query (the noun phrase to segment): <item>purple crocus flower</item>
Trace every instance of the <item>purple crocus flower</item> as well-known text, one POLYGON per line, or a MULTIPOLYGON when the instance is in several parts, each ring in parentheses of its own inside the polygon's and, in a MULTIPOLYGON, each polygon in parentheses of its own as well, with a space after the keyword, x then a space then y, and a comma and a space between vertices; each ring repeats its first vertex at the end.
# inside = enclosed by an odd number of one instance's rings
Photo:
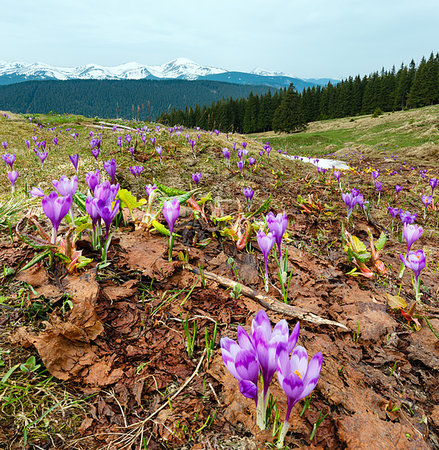
POLYGON ((341 172, 337 170, 338 171, 335 171, 333 172, 334 176, 338 182, 340 182, 341 174, 341 172))
POLYGON ((122 150, 123 144, 123 140, 122 136, 118 136, 117 140, 117 144, 122 150))
POLYGON ((111 184, 108 180, 97 185, 94 190, 94 194, 95 198, 102 200, 106 206, 110 206, 115 199, 119 190, 119 184, 111 184))
POLYGON ((143 166, 130 166, 130 170, 133 175, 135 178, 139 177, 143 170, 143 166))
POLYGON ((356 205, 358 192, 357 190, 357 195, 352 189, 350 193, 342 193, 342 198, 347 208, 347 218, 349 222, 354 206, 356 205))
POLYGON ((289 427, 289 416, 294 405, 299 401, 307 396, 313 391, 317 384, 321 370, 323 361, 323 357, 321 352, 316 353, 308 364, 308 356, 305 348, 298 346, 294 349, 293 354, 289 357, 288 347, 282 342, 277 347, 276 354, 277 372, 279 383, 287 397, 287 407, 286 416, 278 442, 278 447, 282 449, 284 439, 289 427))
POLYGON ((383 184, 381 181, 377 181, 375 185, 376 187, 377 192, 380 193, 381 193, 382 188, 383 184))
POLYGON ((249 157, 248 160, 250 167, 253 168, 253 166, 256 162, 256 159, 253 157, 249 157))
POLYGON ((86 178, 86 182, 92 193, 94 194, 95 187, 99 184, 100 184, 101 174, 99 169, 95 169, 97 170, 94 172, 87 172, 85 178, 86 178))
POLYGON ((261 157, 264 156, 265 152, 264 150, 260 150, 259 153, 259 154, 261 157))
POLYGON ((389 206, 388 208, 388 212, 389 212, 393 220, 398 216, 401 211, 399 208, 393 208, 389 206))
POLYGON ((160 162, 162 162, 162 146, 158 146, 156 147, 155 148, 155 149, 160 159, 160 162))
POLYGON ((199 172, 195 172, 197 173, 191 173, 191 176, 193 180, 196 184, 196 185, 198 189, 198 185, 201 179, 201 173, 199 172))
POLYGON ((195 140, 191 140, 189 141, 194 155, 195 158, 196 156, 194 148, 196 144, 196 141, 195 140))
POLYGON ((241 161, 237 161, 237 165, 239 170, 240 170, 241 174, 242 177, 243 173, 243 169, 245 162, 240 160, 241 161))
POLYGON ((238 326, 238 343, 228 338, 221 338, 220 342, 222 358, 225 365, 229 372, 239 381, 239 389, 243 396, 254 400, 257 406, 258 398, 257 387, 259 372, 259 364, 251 342, 247 334, 241 326, 238 326), (246 337, 239 339, 244 333, 246 337))
POLYGON ((270 231, 275 238, 278 249, 278 253, 280 261, 282 258, 281 247, 282 239, 287 227, 288 221, 286 212, 282 213, 278 213, 277 216, 274 216, 274 213, 270 211, 266 218, 267 225, 270 231))
POLYGON ((246 142, 242 142, 242 146, 244 150, 245 148, 246 150, 247 144, 246 142))
POLYGON ((434 189, 438 186, 439 182, 439 179, 437 178, 431 178, 430 180, 429 178, 429 183, 431 187, 432 191, 432 195, 433 195, 434 189))
POLYGON ((400 216, 401 222, 402 220, 403 225, 407 223, 410 224, 414 223, 417 217, 417 213, 415 213, 411 214, 409 211, 405 211, 401 210, 399 214, 400 216))
POLYGON ((403 189, 403 187, 398 185, 395 186, 396 194, 398 195, 403 189))
POLYGON ((373 170, 372 175, 373 179, 376 180, 380 174, 380 171, 378 170, 374 171, 373 170))
POLYGON ((153 137, 149 139, 151 140, 150 141, 153 147, 155 146, 156 139, 157 138, 153 137))
POLYGON ((58 138, 56 137, 54 137, 53 140, 52 139, 54 145, 57 146, 58 146, 58 138))
POLYGON ((433 195, 428 196, 424 194, 424 195, 421 196, 421 200, 424 205, 424 215, 423 213, 424 220, 426 219, 427 209, 429 205, 433 203, 433 195))
POLYGON ((165 201, 162 209, 163 215, 165 219, 168 224, 170 230, 169 247, 169 255, 168 257, 169 261, 172 261, 173 236, 173 229, 176 221, 179 216, 180 212, 180 204, 177 198, 175 197, 170 201, 165 201))
POLYGON ((111 183, 114 184, 115 178, 116 168, 117 170, 117 164, 115 159, 113 158, 112 160, 106 161, 103 160, 103 166, 106 172, 107 172, 111 179, 111 183))
POLYGON ((153 191, 157 189, 157 187, 154 183, 154 185, 148 184, 145 188, 147 195, 150 196, 153 191))
POLYGON ((406 241, 407 245, 407 253, 409 253, 411 248, 412 244, 420 238, 423 232, 423 228, 422 227, 415 224, 411 224, 405 223, 403 226, 403 235, 406 241))
POLYGON ((424 194, 424 195, 421 196, 421 200, 425 207, 426 210, 428 206, 428 205, 432 204, 433 200, 433 199, 432 195, 428 196, 424 194))
POLYGON ((97 209, 102 220, 104 221, 106 229, 106 241, 108 238, 109 232, 112 221, 117 214, 119 210, 120 205, 120 201, 117 199, 112 209, 111 210, 111 205, 107 205, 105 201, 101 199, 99 199, 96 204, 97 209))
POLYGON ((393 232, 394 223, 395 219, 395 218, 403 211, 398 208, 393 208, 389 206, 388 209, 389 212, 392 218, 391 227, 391 232, 393 232))
POLYGON ((7 143, 8 142, 4 141, 3 140, 2 145, 5 151, 7 150, 7 143))
POLYGON ((415 252, 410 252, 406 255, 400 254, 400 258, 404 265, 406 267, 412 270, 414 274, 414 284, 416 299, 416 301, 419 301, 421 296, 420 291, 420 287, 419 278, 421 271, 425 268, 426 264, 426 257, 422 249, 415 252))
POLYGON ((33 187, 29 192, 30 196, 33 198, 41 197, 41 199, 45 195, 43 190, 42 189, 37 187, 33 187))
POLYGON ((222 154, 224 158, 228 161, 230 158, 230 150, 227 148, 223 148, 222 150, 222 154))
POLYGON ((267 267, 268 257, 276 240, 274 235, 270 232, 266 234, 260 229, 257 234, 257 241, 260 248, 264 256, 265 268, 265 289, 268 293, 268 271, 267 267))
POLYGON ((96 229, 96 225, 99 223, 100 217, 99 211, 97 205, 99 199, 88 196, 86 200, 86 205, 85 203, 86 211, 89 215, 92 221, 93 228, 94 230, 96 229))
POLYGON ((100 153, 100 149, 98 147, 94 147, 91 151, 91 152, 97 162, 97 159, 100 153))
POLYGON ((42 197, 42 207, 44 212, 49 219, 52 223, 52 244, 56 244, 56 237, 58 229, 62 219, 66 216, 70 209, 72 205, 72 196, 63 197, 65 196, 59 196, 54 190, 47 196, 42 197))
POLYGON ((48 155, 48 152, 44 152, 44 151, 42 152, 37 152, 37 155, 41 161, 42 165, 43 168, 43 166, 45 161, 48 155))
POLYGON ((402 254, 400 254, 400 258, 406 267, 410 269, 414 272, 415 278, 417 281, 421 272, 425 268, 426 264, 426 257, 422 249, 415 252, 409 252, 406 257, 402 254))
POLYGON ((243 193, 246 199, 247 203, 248 209, 250 208, 250 204, 255 192, 251 187, 247 188, 244 187, 243 189, 243 193))
POLYGON ((5 164, 10 166, 11 172, 13 169, 13 165, 16 159, 16 155, 14 154, 10 154, 6 153, 0 156, 2 157, 2 158, 5 163, 5 164))
POLYGON ((58 180, 54 180, 51 182, 60 195, 65 196, 73 196, 77 189, 79 182, 77 177, 75 174, 70 180, 66 175, 62 175, 59 181, 58 180))
POLYGON ((175 197, 170 201, 165 201, 163 205, 162 211, 165 219, 168 224, 170 230, 171 236, 172 236, 174 225, 180 213, 180 204, 177 198, 175 197))
POLYGON ((12 188, 12 192, 15 192, 15 183, 19 175, 20 174, 16 171, 8 171, 7 174, 7 176, 10 182, 11 182, 12 188))
POLYGON ((30 140, 25 140, 25 144, 27 147, 29 151, 30 148, 30 140))
POLYGON ((132 136, 129 134, 128 133, 125 137, 126 140, 129 145, 132 139, 132 136))
POLYGON ((243 155, 243 151, 242 149, 238 149, 237 155, 240 161, 241 160, 242 160, 243 155))
POLYGON ((69 155, 69 158, 74 167, 76 172, 78 172, 78 166, 79 158, 79 154, 74 154, 76 155, 69 155))

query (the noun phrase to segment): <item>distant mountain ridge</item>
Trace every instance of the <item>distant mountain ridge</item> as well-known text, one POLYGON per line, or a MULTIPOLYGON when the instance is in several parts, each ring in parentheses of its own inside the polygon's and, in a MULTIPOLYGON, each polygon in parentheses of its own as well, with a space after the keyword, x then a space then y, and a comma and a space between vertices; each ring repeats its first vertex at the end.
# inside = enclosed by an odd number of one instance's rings
POLYGON ((272 72, 261 69, 255 69, 250 72, 229 71, 219 68, 200 65, 186 58, 178 58, 165 64, 148 66, 133 62, 110 67, 91 64, 68 68, 51 66, 42 62, 30 63, 10 62, 0 61, 0 85, 5 85, 28 81, 51 80, 159 80, 163 79, 198 80, 218 81, 236 84, 269 86, 276 89, 288 87, 292 82, 298 91, 317 85, 326 85, 329 81, 333 84, 337 84, 339 80, 326 78, 320 79, 302 79, 278 72, 272 72))

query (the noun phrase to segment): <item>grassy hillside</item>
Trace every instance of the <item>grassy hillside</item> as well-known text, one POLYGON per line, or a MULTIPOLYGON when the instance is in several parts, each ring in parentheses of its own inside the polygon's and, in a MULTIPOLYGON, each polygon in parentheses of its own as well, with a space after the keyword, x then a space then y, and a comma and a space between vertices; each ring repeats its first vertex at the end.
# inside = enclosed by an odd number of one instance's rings
POLYGON ((306 131, 287 135, 277 135, 272 132, 252 135, 256 139, 262 142, 268 141, 273 147, 285 149, 291 154, 310 156, 322 156, 329 153, 342 160, 354 150, 374 159, 395 154, 413 161, 426 164, 439 165, 439 105, 416 109, 384 114, 375 118, 369 115, 315 122, 310 123, 306 131))
MULTIPOLYGON (((237 339, 238 325, 250 333, 252 321, 264 309, 272 326, 284 319, 274 338, 265 343, 266 329, 258 336, 260 347, 271 345, 300 321, 299 345, 306 348, 309 358, 320 351, 324 360, 316 388, 292 410, 285 448, 438 448, 439 361, 439 228, 438 228, 438 187, 432 198, 434 201, 425 208, 420 199, 431 194, 437 176, 437 108, 391 114, 372 120, 369 116, 310 124, 308 131, 288 136, 258 135, 257 138, 192 129, 170 129, 155 123, 112 120, 103 122, 77 115, 32 115, 32 119, 11 113, 0 114, 0 141, 16 157, 13 168, 19 172, 14 194, 6 174, 8 167, 0 160, 0 448, 71 448, 78 450, 111 448, 273 448, 277 444, 271 430, 285 419, 287 399, 276 374, 269 388, 275 404, 268 416, 266 432, 261 432, 255 423, 255 401, 240 394, 240 385, 223 364, 220 338, 237 339), (50 239, 52 225, 41 206, 55 196, 52 180, 77 175, 68 155, 79 154, 78 179, 73 224, 68 214, 50 239), (426 260, 419 276, 420 283, 415 293, 409 267, 400 276, 401 260, 408 251, 403 238, 400 215, 393 222, 388 207, 395 207, 416 216, 416 224, 423 228, 411 248, 419 265, 426 260), (287 158, 277 150, 318 156, 330 152, 347 161, 352 168, 341 172, 339 183, 333 170, 317 171, 314 165, 287 158), (116 202, 109 198, 119 188, 105 183, 92 193, 85 182, 88 172, 101 171, 101 181, 109 180, 103 162, 115 158, 117 168, 114 183, 120 185, 116 202), (122 208, 111 223, 95 227, 84 205, 85 195, 104 220, 111 208, 122 208), (174 251, 169 252, 168 200, 181 203, 174 227, 174 251), (280 219, 274 232, 285 262, 280 274, 278 249, 267 227, 273 224, 269 210, 280 219), (48 154, 43 167, 33 148, 45 141, 48 154), (365 201, 352 207, 350 218, 342 195, 365 201), (100 137, 100 154, 92 157, 90 139, 100 137), (30 198, 28 192, 33 186, 43 190, 46 197, 30 198), (254 196, 248 205, 242 188, 253 188, 254 196), (157 182, 158 187, 149 198, 144 186, 157 182), (267 138, 274 143, 271 152, 262 152, 267 138), (143 166, 140 176, 135 178, 130 166, 143 166), (190 174, 202 173, 197 189, 190 174), (380 194, 371 170, 379 171, 380 194), (224 147, 231 153, 229 164, 223 156, 224 147)), ((247 347, 254 368, 251 381, 260 390, 259 363, 247 347)), ((306 368, 302 360, 293 375, 298 387, 306 368)), ((264 352, 276 368, 273 352, 264 352)), ((58 204, 71 201, 68 194, 58 204)))

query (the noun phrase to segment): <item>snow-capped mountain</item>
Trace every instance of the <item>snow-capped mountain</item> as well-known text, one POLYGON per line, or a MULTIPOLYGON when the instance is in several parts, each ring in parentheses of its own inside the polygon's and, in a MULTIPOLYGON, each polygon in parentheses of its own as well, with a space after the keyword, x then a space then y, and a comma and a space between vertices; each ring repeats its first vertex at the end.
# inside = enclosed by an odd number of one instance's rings
POLYGON ((108 67, 91 64, 71 68, 59 67, 53 67, 41 62, 29 64, 17 62, 8 63, 0 60, 0 84, 6 84, 19 81, 48 79, 55 80, 84 79, 110 79, 115 80, 119 79, 123 80, 132 79, 136 80, 143 79, 178 79, 195 80, 202 76, 222 73, 227 71, 222 69, 211 67, 204 67, 186 58, 178 58, 162 65, 148 66, 133 62, 116 66, 108 67))
POLYGON ((314 85, 324 85, 330 81, 337 84, 338 80, 320 79, 306 80, 298 78, 279 72, 274 72, 261 69, 255 69, 249 73, 232 71, 214 67, 202 66, 186 58, 178 58, 165 64, 148 66, 133 62, 109 67, 91 64, 75 67, 56 67, 40 62, 30 64, 26 63, 0 61, 0 85, 11 84, 25 81, 38 80, 137 80, 172 79, 195 80, 208 80, 239 84, 265 85, 275 88, 288 87, 292 82, 298 91, 314 85))

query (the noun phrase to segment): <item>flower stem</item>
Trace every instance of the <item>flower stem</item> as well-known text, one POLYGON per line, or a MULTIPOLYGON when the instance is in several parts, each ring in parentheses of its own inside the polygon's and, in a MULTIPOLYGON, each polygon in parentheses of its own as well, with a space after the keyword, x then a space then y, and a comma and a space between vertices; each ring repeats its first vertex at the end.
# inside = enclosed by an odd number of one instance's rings
POLYGON ((51 243, 55 245, 56 243, 57 233, 57 229, 53 227, 52 230, 51 243))
POLYGON ((169 243, 168 258, 169 262, 173 261, 172 260, 173 240, 174 242, 173 235, 174 234, 171 234, 169 239, 169 243))
POLYGON ((257 413, 256 422, 257 426, 263 431, 266 427, 266 402, 264 397, 264 393, 263 388, 258 394, 258 398, 256 412, 257 413))
POLYGON ((284 446, 284 439, 288 431, 289 427, 289 422, 287 421, 286 420, 283 424, 281 432, 277 443, 277 447, 278 449, 282 449, 284 446))

